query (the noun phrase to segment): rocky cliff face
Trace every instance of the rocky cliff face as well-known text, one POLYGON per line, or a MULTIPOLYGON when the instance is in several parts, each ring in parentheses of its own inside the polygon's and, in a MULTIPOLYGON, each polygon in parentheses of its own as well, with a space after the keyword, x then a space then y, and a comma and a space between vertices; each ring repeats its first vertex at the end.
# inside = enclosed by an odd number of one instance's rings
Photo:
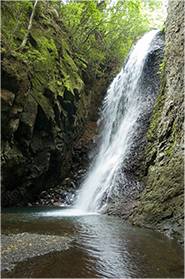
POLYGON ((2 91, 1 95, 2 109, 2 206, 23 205, 35 199, 39 192, 62 181, 66 176, 70 168, 74 145, 82 134, 87 120, 94 121, 98 106, 106 88, 111 79, 110 69, 103 67, 104 74, 101 79, 92 71, 83 57, 74 52, 73 43, 55 9, 45 7, 41 0, 38 4, 27 46, 23 51, 19 49, 24 33, 27 27, 30 14, 30 7, 25 6, 22 10, 18 10, 19 1, 11 2, 3 1, 2 6, 2 91))
POLYGON ((162 65, 163 71, 163 75, 161 85, 161 89, 154 108, 147 136, 148 141, 145 152, 145 157, 143 169, 144 173, 142 179, 145 185, 145 189, 137 201, 137 203, 130 219, 135 224, 150 227, 161 230, 181 241, 183 240, 184 195, 183 154, 183 123, 184 119, 183 98, 184 85, 183 82, 183 62, 184 39, 183 35, 184 29, 184 1, 175 1, 171 0, 169 3, 168 16, 166 24, 165 47, 165 57, 162 65))

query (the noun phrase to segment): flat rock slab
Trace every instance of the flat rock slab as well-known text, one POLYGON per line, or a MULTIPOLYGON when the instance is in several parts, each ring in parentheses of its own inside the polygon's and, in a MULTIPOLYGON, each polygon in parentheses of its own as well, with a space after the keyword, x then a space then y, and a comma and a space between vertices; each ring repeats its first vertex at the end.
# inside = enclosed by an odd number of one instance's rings
POLYGON ((69 248, 69 245, 72 240, 72 238, 61 236, 53 235, 35 234, 24 232, 26 233, 12 234, 6 235, 2 233, 1 240, 1 269, 7 271, 14 269, 15 263, 20 262, 32 257, 39 256, 52 252, 65 250, 69 248))

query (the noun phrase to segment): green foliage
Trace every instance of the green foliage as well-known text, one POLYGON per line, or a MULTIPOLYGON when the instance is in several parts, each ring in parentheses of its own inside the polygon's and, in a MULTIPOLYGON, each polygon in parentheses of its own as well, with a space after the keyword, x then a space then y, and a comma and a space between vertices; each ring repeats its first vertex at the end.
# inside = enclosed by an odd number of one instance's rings
POLYGON ((31 11, 33 7, 33 2, 28 0, 23 0, 25 1, 15 1, 11 3, 12 7, 12 11, 10 8, 10 4, 9 1, 2 1, 2 19, 1 17, 2 23, 2 38, 5 43, 6 41, 6 47, 9 47, 10 49, 18 47, 26 32, 27 24, 28 26, 29 16, 31 11))
POLYGON ((166 1, 158 0, 143 0, 142 3, 143 16, 148 18, 148 24, 150 28, 157 28, 161 30, 164 26, 164 22, 167 15, 167 8, 164 2, 166 1))
POLYGON ((122 0, 114 1, 114 5, 110 0, 104 1, 90 0, 88 1, 70 1, 65 5, 61 5, 61 12, 64 23, 69 32, 74 43, 75 49, 76 51, 84 56, 91 65, 96 66, 97 71, 101 69, 102 64, 108 64, 114 62, 118 64, 123 61, 132 45, 136 40, 140 36, 151 28, 151 26, 149 18, 154 10, 160 8, 160 0, 155 1, 151 0, 147 1, 139 0, 122 0))
POLYGON ((22 1, 2 1, 2 54, 8 50, 16 57, 31 67, 36 72, 45 74, 48 78, 48 83, 51 90, 61 96, 62 96, 65 89, 73 94, 76 88, 79 92, 83 87, 83 83, 81 77, 81 72, 86 71, 93 76, 102 77, 105 71, 117 70, 118 66, 122 64, 132 45, 143 33, 149 30, 151 26, 149 17, 154 10, 159 8, 159 0, 119 0, 115 1, 109 0, 67 1, 67 4, 57 0, 48 1, 39 1, 36 8, 32 26, 26 46, 23 51, 19 49, 22 41, 27 31, 29 21, 33 8, 34 1, 28 0, 22 1), (60 86, 56 81, 56 74, 60 80, 60 86), (57 63, 57 74, 53 71, 57 63))
MULTIPOLYGON (((101 72, 103 67, 114 64, 116 65, 121 64, 131 47, 138 37, 150 29, 154 19, 161 9, 161 0, 119 0, 115 1, 109 0, 68 1, 65 5, 63 1, 53 0, 51 1, 39 1, 35 13, 35 20, 43 21, 48 27, 53 25, 48 14, 53 15, 58 20, 62 20, 64 28, 68 31, 73 48, 76 53, 85 60, 85 64, 81 62, 82 68, 86 68, 87 63, 94 69, 96 73, 101 72)), ((21 42, 25 35, 29 20, 30 15, 32 11, 34 2, 30 0, 14 1, 12 5, 12 12, 9 8, 7 1, 2 1, 2 27, 3 41, 6 41, 10 49, 15 49, 19 47, 21 42)), ((52 51, 57 51, 53 43, 52 38, 44 40, 43 36, 41 36, 42 42, 38 45, 42 46, 43 50, 39 47, 39 49, 30 50, 27 56, 30 60, 47 58, 46 53, 51 46, 52 51), (38 54, 42 52, 42 57, 38 54)))
MULTIPOLYGON (((81 76, 81 69, 85 69, 87 67, 87 63, 83 56, 77 55, 72 51, 72 47, 68 39, 68 35, 65 29, 62 21, 59 15, 59 1, 39 1, 36 9, 32 27, 30 31, 27 43, 25 49, 20 49, 21 43, 27 31, 30 15, 32 12, 34 2, 30 1, 14 1, 3 2, 2 17, 2 53, 5 59, 3 61, 4 65, 11 58, 14 62, 10 64, 11 71, 15 74, 15 71, 19 79, 22 72, 23 64, 26 75, 29 75, 30 83, 30 94, 42 109, 49 121, 54 122, 55 120, 55 114, 53 109, 54 105, 57 101, 58 96, 62 97, 60 100, 65 98, 64 94, 74 97, 75 91, 77 89, 79 96, 84 85, 81 76)), ((65 109, 59 108, 62 113, 65 114, 65 109)))
POLYGON ((159 69, 160 74, 164 74, 163 73, 165 69, 165 66, 166 64, 164 59, 160 64, 159 69))

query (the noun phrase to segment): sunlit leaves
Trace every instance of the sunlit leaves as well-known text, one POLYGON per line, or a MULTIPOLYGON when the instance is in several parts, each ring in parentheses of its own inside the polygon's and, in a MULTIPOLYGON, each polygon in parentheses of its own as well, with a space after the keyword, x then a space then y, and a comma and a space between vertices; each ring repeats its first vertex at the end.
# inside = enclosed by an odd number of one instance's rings
POLYGON ((110 60, 122 61, 125 57, 134 41, 145 32, 149 30, 149 22, 147 17, 147 13, 143 14, 143 9, 149 4, 152 8, 155 6, 152 0, 144 2, 141 0, 129 0, 105 1, 90 0, 88 1, 69 1, 66 5, 62 5, 62 14, 66 27, 71 34, 77 53, 78 52, 84 55, 88 61, 98 63, 105 63, 110 60))

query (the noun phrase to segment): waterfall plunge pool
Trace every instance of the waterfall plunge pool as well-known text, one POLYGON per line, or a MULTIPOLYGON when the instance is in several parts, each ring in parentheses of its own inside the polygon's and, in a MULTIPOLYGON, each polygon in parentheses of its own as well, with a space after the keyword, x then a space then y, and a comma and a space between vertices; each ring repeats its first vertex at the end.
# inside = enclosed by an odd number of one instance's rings
POLYGON ((183 278, 183 249, 173 240, 168 238, 162 234, 146 229, 134 227, 126 223, 118 217, 103 215, 83 215, 82 212, 77 212, 77 217, 73 214, 69 214, 70 210, 51 208, 10 208, 2 211, 2 264, 4 258, 6 265, 9 263, 8 267, 2 271, 2 278, 111 278, 183 278), (16 253, 20 254, 28 253, 24 259, 16 259, 16 253), (40 248, 39 256, 32 250, 40 248), (62 242, 66 243, 64 250, 62 242), (46 248, 52 246, 48 252, 46 248), (7 242, 13 239, 13 243, 7 242), (39 237, 42 237, 42 244, 39 237))

